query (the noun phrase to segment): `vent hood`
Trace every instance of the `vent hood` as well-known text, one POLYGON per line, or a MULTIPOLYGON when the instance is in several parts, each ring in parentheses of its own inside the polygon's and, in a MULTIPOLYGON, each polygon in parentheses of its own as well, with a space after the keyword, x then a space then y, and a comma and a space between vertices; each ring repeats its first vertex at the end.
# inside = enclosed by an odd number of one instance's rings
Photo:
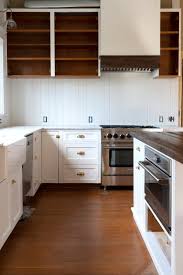
POLYGON ((24 2, 24 6, 27 8, 74 8, 91 7, 100 7, 100 0, 25 0, 24 2))
POLYGON ((151 72, 159 68, 160 64, 160 0, 118 0, 111 1, 101 0, 101 13, 100 36, 100 49, 101 71, 128 71, 132 72, 136 71, 143 72, 151 72))

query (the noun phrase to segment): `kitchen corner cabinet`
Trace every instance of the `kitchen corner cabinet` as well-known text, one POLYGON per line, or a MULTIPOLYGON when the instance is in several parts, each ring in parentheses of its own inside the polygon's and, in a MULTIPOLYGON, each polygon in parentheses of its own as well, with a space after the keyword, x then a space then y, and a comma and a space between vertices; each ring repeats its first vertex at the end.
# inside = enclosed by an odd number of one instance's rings
POLYGON ((59 181, 59 136, 59 131, 43 131, 42 134, 42 183, 58 183, 59 181))
MULTIPOLYGON (((18 25, 17 29, 8 31, 7 38, 7 47, 8 77, 58 77, 96 77, 99 75, 98 56, 98 9, 71 9, 63 9, 51 10, 45 9, 41 10, 29 9, 13 9, 13 16, 18 25)), ((9 12, 6 16, 10 16, 9 12)))
POLYGON ((159 14, 160 6, 160 0, 122 0, 124 1, 118 0, 101 0, 101 15, 100 34, 101 38, 100 47, 100 56, 146 56, 150 55, 155 56, 160 56, 160 12, 159 14))

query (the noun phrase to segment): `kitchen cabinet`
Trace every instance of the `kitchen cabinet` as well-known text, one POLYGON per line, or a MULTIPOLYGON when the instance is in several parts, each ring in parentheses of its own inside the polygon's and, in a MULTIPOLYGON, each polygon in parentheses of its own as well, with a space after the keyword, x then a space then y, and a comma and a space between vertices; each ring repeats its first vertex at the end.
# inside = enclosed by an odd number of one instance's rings
POLYGON ((22 215, 23 211, 23 202, 22 183, 22 167, 19 167, 13 174, 9 176, 8 181, 10 193, 10 204, 11 222, 11 227, 13 228, 17 223, 22 215))
POLYGON ((107 0, 101 0, 101 11, 100 34, 100 56, 160 56, 160 0, 138 0, 140 1, 132 0, 113 0, 115 1, 107 0))
POLYGON ((59 182, 58 178, 59 172, 59 140, 60 136, 59 135, 59 131, 53 131, 49 130, 51 131, 43 131, 42 134, 42 183, 57 183, 59 182))
POLYGON ((160 65, 159 74, 156 76, 163 78, 180 77, 181 75, 182 68, 181 61, 181 10, 179 9, 162 9, 161 12, 161 46, 160 65))
POLYGON ((9 183, 7 180, 3 180, 5 181, 0 182, 0 218, 1 216, 0 223, 0 250, 1 248, 8 237, 10 233, 11 227, 10 207, 10 196, 9 187, 9 183))
POLYGON ((101 183, 101 130, 73 130, 67 131, 66 129, 63 133, 62 147, 60 146, 62 149, 60 158, 61 160, 59 165, 61 173, 59 174, 59 178, 60 182, 67 183, 101 183))
POLYGON ((145 152, 145 148, 144 143, 136 139, 134 139, 134 154, 133 161, 134 165, 133 180, 133 186, 134 190, 133 194, 134 198, 134 211, 143 225, 144 228, 145 224, 143 224, 144 216, 145 218, 145 213, 144 186, 144 170, 140 167, 139 162, 140 161, 144 161, 145 152))
POLYGON ((28 195, 30 196, 34 196, 39 188, 41 184, 41 173, 42 169, 41 164, 41 131, 38 131, 33 134, 33 165, 32 178, 31 189, 28 195))
MULTIPOLYGON (((77 76, 80 77, 96 77, 99 75, 98 56, 98 9, 72 9, 72 13, 70 9, 44 9, 40 10, 32 9, 13 9, 13 17, 17 24, 17 28, 13 30, 8 30, 7 39, 7 47, 8 77, 50 77, 69 77, 77 76)), ((7 16, 10 16, 9 12, 7 16)))

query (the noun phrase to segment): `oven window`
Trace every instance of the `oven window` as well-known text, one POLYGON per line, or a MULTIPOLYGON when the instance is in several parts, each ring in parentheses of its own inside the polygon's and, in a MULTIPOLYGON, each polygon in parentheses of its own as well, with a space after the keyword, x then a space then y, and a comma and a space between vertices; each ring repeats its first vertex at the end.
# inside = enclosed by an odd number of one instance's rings
POLYGON ((117 149, 110 149, 109 154, 109 166, 112 167, 133 167, 133 149, 127 148, 122 148, 124 149, 119 148, 117 149))

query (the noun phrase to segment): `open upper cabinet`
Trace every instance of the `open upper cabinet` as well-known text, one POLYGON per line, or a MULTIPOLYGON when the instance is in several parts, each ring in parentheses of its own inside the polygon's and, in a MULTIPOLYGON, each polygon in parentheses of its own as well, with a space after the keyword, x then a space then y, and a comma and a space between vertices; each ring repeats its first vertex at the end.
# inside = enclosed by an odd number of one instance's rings
POLYGON ((17 24, 17 29, 9 30, 7 36, 8 77, 46 77, 50 76, 55 77, 96 77, 99 75, 98 56, 98 10, 96 9, 64 11, 60 10, 55 11, 25 10, 20 11, 14 10, 13 16, 17 24))
POLYGON ((161 9, 161 30, 160 34, 161 40, 160 38, 161 43, 160 66, 159 70, 156 76, 154 77, 165 78, 170 78, 181 77, 182 70, 181 53, 181 10, 179 9, 161 9))

